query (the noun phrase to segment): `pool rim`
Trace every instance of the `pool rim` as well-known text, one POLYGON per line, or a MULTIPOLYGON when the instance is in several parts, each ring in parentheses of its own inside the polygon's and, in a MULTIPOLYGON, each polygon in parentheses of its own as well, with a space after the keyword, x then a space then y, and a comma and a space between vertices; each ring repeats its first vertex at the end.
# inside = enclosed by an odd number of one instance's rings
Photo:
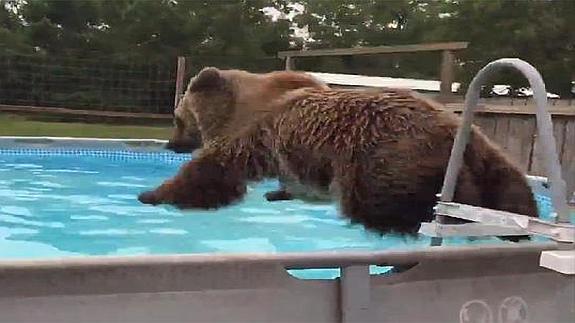
POLYGON ((108 138, 86 137, 76 137, 54 136, 0 136, 0 140, 24 140, 28 139, 33 140, 39 140, 43 139, 57 141, 61 140, 70 141, 84 141, 107 142, 148 142, 167 143, 168 140, 152 138, 108 138))
POLYGON ((150 138, 130 139, 132 138, 103 138, 81 137, 61 137, 39 136, 0 136, 0 150, 5 149, 28 149, 33 148, 56 149, 67 149, 69 148, 91 150, 118 150, 153 153, 161 153, 177 155, 191 155, 189 154, 178 154, 165 148, 167 140, 150 138))
POLYGON ((134 267, 150 269, 176 265, 227 264, 242 265, 258 264, 275 265, 280 266, 287 270, 296 269, 342 268, 351 266, 372 265, 380 265, 384 266, 403 265, 426 260, 443 260, 460 259, 465 255, 481 257, 501 256, 505 252, 520 254, 560 249, 560 245, 555 242, 526 242, 520 243, 503 242, 499 244, 448 246, 430 246, 415 250, 404 250, 400 249, 377 251, 323 251, 279 253, 191 253, 147 255, 108 255, 86 256, 73 256, 33 259, 0 259, 0 273, 16 270, 27 271, 64 269, 83 271, 98 268, 125 268, 134 267))

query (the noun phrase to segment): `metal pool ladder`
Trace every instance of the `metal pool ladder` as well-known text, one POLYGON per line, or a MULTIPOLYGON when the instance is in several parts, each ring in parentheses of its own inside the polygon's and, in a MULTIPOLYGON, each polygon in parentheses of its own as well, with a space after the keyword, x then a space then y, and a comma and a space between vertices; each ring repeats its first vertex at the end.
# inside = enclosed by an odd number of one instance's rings
POLYGON ((551 239, 559 243, 559 251, 544 251, 540 260, 542 266, 568 274, 575 274, 575 226, 570 223, 569 209, 567 204, 566 185, 561 175, 561 169, 556 148, 551 117, 547 107, 547 94, 542 77, 534 67, 525 61, 515 58, 502 58, 489 63, 479 71, 471 82, 465 97, 464 110, 462 114, 462 123, 455 138, 438 202, 435 208, 436 219, 432 222, 423 224, 420 232, 432 237, 432 246, 440 246, 444 237, 467 236, 514 236, 530 234, 540 235, 551 239), (490 75, 502 69, 510 67, 519 70, 528 80, 534 92, 538 136, 541 141, 540 147, 544 150, 544 164, 550 187, 552 203, 556 214, 551 222, 518 214, 456 203, 453 200, 457 178, 463 162, 463 155, 470 136, 474 112, 480 97, 480 89, 490 75), (469 220, 474 222, 462 224, 445 224, 447 217, 469 220))

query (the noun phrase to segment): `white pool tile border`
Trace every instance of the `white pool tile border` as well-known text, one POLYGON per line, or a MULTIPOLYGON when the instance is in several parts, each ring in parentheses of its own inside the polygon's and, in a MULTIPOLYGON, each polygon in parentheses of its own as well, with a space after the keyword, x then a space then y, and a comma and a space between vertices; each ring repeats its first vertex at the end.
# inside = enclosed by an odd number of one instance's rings
POLYGON ((88 138, 64 137, 0 136, 0 153, 5 155, 20 156, 32 155, 49 156, 83 156, 100 157, 116 159, 160 160, 171 162, 183 162, 191 159, 193 154, 177 154, 167 150, 163 147, 167 141, 155 139, 132 139, 110 138, 88 138))

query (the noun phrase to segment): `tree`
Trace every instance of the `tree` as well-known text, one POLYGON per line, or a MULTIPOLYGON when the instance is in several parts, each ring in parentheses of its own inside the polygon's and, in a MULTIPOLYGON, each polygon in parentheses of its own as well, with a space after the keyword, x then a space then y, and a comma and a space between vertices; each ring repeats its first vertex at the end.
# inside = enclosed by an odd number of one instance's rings
MULTIPOLYGON (((451 11, 442 28, 435 35, 436 39, 465 40, 470 41, 470 48, 464 52, 461 59, 464 64, 463 80, 467 82, 480 68, 492 60, 504 57, 517 57, 525 60, 534 65, 542 74, 549 89, 564 95, 568 93, 570 80, 574 76, 575 36, 572 29, 572 20, 575 15, 575 1, 563 0, 476 0, 453 2, 450 7, 451 11)), ((517 86, 526 84, 526 81, 515 73, 507 73, 492 81, 510 83, 517 86)))
MULTIPOLYGON (((282 62, 273 57, 281 50, 305 48, 332 48, 407 44, 442 41, 469 41, 471 46, 459 56, 459 80, 466 85, 480 67, 492 60, 503 57, 517 57, 527 60, 542 72, 549 90, 561 94, 569 94, 571 80, 575 77, 575 35, 571 26, 575 11, 575 1, 569 0, 267 0, 186 1, 182 0, 36 0, 32 1, 0 0, 0 53, 16 53, 57 60, 70 59, 97 59, 108 64, 115 62, 126 64, 132 69, 153 63, 157 70, 172 70, 176 56, 190 56, 190 74, 207 65, 225 68, 240 68, 256 71, 265 71, 282 68, 282 62), (292 29, 294 23, 309 30, 310 39, 296 36, 292 29), (285 15, 274 20, 261 10, 271 6, 285 15), (292 20, 288 19, 296 1, 305 9, 292 20)), ((416 53, 412 54, 298 59, 298 68, 319 71, 430 79, 437 78, 440 59, 439 53, 416 53)), ((517 86, 526 84, 523 78, 513 73, 503 73, 492 82, 503 82, 517 86)), ((17 70, 5 70, 2 83, 21 87, 17 70)), ((100 63, 93 63, 91 73, 96 73, 100 63)), ((74 80, 64 85, 74 91, 74 80)), ((101 93, 90 93, 91 98, 101 97, 101 93)), ((50 74, 59 74, 59 70, 50 70, 50 74)))

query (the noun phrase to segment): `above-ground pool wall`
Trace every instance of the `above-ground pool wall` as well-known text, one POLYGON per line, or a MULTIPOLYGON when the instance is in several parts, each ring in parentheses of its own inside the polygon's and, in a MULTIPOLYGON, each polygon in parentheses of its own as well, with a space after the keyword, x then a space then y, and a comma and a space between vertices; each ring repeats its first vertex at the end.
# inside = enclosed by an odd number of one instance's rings
POLYGON ((549 323, 571 322, 575 320, 575 278, 542 268, 538 265, 541 250, 554 249, 549 245, 505 245, 498 246, 463 247, 436 247, 421 251, 354 254, 350 257, 330 253, 314 254, 243 256, 190 256, 93 258, 59 261, 41 261, 0 263, 0 322, 58 322, 62 323, 129 322, 359 322, 541 322, 549 323), (344 280, 300 280, 288 275, 284 267, 326 266, 331 261, 361 269, 368 258, 381 264, 420 263, 406 272, 386 276, 344 275, 344 280))
MULTIPOLYGON (((536 122, 534 113, 529 111, 523 106, 519 106, 512 111, 504 111, 504 107, 497 112, 479 112, 475 114, 474 124, 478 125, 487 136, 501 146, 520 167, 530 175, 547 176, 541 149, 538 146, 536 122)), ((575 190, 575 105, 571 110, 551 113, 559 160, 562 166, 562 175, 566 182, 568 196, 572 195, 575 190)))

